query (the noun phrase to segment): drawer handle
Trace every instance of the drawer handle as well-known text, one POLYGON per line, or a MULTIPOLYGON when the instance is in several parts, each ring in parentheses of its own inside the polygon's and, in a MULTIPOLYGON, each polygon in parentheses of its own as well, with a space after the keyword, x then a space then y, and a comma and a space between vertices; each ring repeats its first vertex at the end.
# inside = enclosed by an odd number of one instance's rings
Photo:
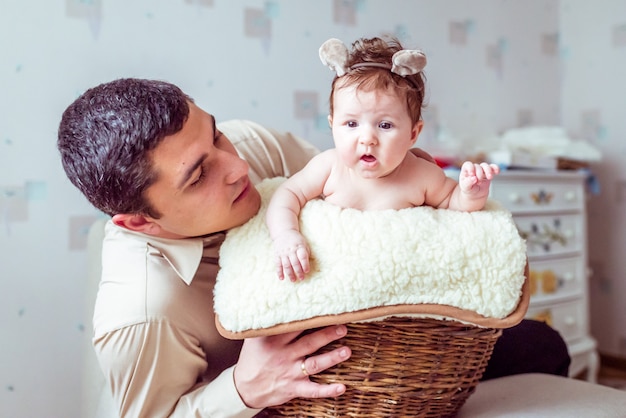
POLYGON ((571 316, 567 316, 564 321, 567 326, 572 326, 576 324, 576 320, 575 317, 571 316))
POLYGON ((561 232, 560 227, 561 224, 560 219, 555 219, 553 227, 546 224, 540 225, 536 223, 532 223, 527 231, 518 226, 518 230, 522 238, 527 241, 529 247, 538 246, 546 252, 551 252, 551 245, 557 243, 563 246, 567 245, 568 239, 574 236, 574 234, 572 230, 561 232))
POLYGON ((539 205, 546 204, 550 204, 555 194, 551 192, 547 192, 543 190, 541 190, 537 193, 531 193, 531 198, 533 202, 539 205))
POLYGON ((563 274, 563 279, 566 281, 572 281, 575 277, 575 275, 571 272, 567 272, 563 274))

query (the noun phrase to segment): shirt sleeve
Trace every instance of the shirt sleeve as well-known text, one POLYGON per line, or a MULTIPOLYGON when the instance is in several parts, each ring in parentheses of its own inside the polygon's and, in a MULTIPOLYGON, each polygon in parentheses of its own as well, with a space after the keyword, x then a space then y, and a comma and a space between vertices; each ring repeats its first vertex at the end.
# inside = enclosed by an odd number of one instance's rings
POLYGON ((302 139, 290 133, 277 131, 246 120, 232 120, 218 124, 217 128, 225 134, 233 144, 241 157, 250 164, 250 177, 253 182, 257 183, 266 178, 279 177, 288 177, 303 168, 310 159, 320 152, 316 147, 302 139))
POLYGON ((225 370, 210 383, 196 383, 197 377, 203 375, 207 365, 204 354, 190 338, 164 320, 133 325, 109 332, 94 340, 94 346, 100 363, 109 383, 115 404, 120 408, 118 412, 120 417, 146 418, 173 417, 250 418, 260 411, 247 408, 235 388, 233 377, 233 366, 225 370))

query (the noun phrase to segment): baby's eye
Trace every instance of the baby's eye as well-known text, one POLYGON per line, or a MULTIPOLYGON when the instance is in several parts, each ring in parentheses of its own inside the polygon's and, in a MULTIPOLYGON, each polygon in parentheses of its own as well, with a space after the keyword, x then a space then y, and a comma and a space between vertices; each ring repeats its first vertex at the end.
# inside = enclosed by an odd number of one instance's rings
POLYGON ((380 128, 385 130, 390 129, 392 128, 392 124, 389 122, 381 122, 379 125, 380 128))
POLYGON ((357 122, 353 121, 349 121, 348 123, 347 121, 347 126, 351 128, 357 127, 357 122))

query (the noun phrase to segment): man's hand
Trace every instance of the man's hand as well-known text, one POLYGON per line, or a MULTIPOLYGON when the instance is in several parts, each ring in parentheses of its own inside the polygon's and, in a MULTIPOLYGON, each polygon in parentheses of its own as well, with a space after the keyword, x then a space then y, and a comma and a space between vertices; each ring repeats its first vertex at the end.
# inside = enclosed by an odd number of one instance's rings
POLYGON ((424 159, 431 163, 436 164, 436 160, 428 153, 420 148, 414 148, 410 149, 411 154, 412 153, 416 156, 420 158, 424 159))
POLYGON ((341 347, 324 354, 312 355, 316 350, 346 335, 347 329, 344 325, 327 327, 309 334, 300 336, 300 331, 276 336, 254 338, 245 340, 234 374, 236 388, 245 404, 252 408, 263 408, 282 404, 296 397, 311 398, 335 397, 343 394, 346 389, 344 384, 321 384, 312 382, 308 377, 333 366, 349 358, 352 351, 347 347, 341 347))

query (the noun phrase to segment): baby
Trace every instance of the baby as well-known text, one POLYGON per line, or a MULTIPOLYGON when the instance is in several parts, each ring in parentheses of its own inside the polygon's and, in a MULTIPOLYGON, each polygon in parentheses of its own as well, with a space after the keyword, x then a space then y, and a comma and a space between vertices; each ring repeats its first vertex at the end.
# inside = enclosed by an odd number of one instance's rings
POLYGON ((309 200, 321 197, 331 203, 341 207, 368 210, 400 209, 425 205, 461 211, 477 211, 483 208, 488 197, 491 179, 500 171, 494 164, 463 162, 458 182, 447 177, 441 168, 418 155, 420 151, 412 150, 423 126, 421 117, 424 95, 424 77, 422 71, 426 64, 426 56, 419 50, 404 50, 397 39, 372 38, 356 40, 350 52, 341 41, 334 39, 327 40, 320 49, 320 60, 336 72, 331 88, 329 121, 335 147, 317 155, 301 170, 281 184, 272 197, 267 210, 266 220, 275 250, 278 278, 294 281, 303 279, 310 269, 309 258, 310 252, 306 239, 300 234, 298 220, 301 209, 309 200))

